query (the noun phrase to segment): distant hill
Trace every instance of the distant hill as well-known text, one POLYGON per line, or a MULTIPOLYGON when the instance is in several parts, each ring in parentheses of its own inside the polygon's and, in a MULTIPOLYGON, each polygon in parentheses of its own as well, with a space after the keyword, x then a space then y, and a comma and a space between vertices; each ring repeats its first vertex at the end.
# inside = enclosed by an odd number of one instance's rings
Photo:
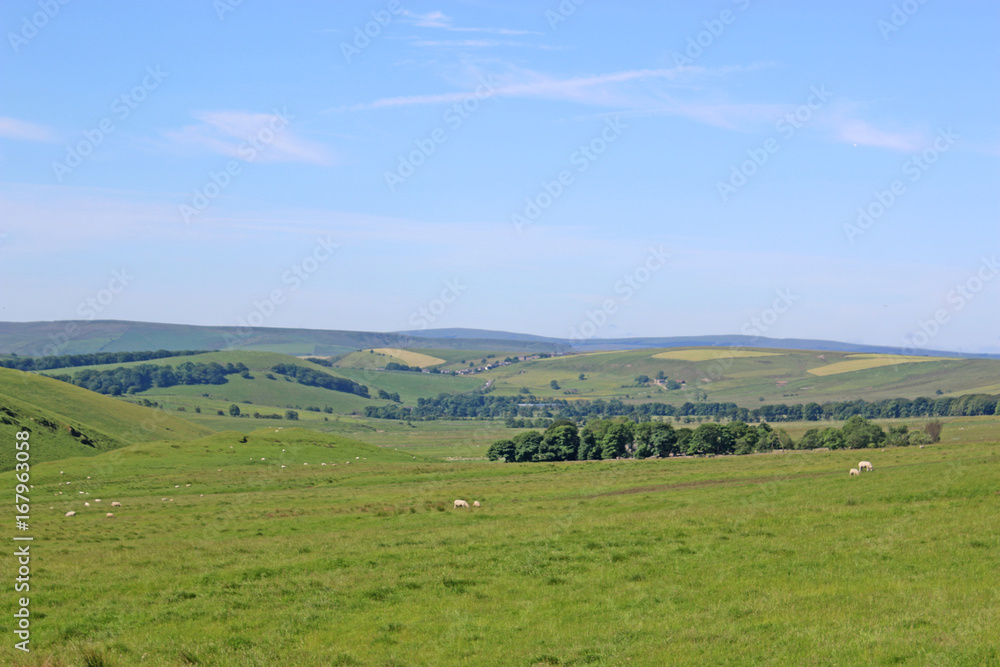
POLYGON ((921 356, 937 356, 983 358, 1000 358, 999 354, 973 354, 929 349, 903 350, 898 347, 857 344, 818 339, 783 339, 742 335, 716 335, 665 337, 644 337, 609 339, 595 338, 583 340, 564 339, 488 330, 456 328, 396 332, 424 340, 442 340, 455 339, 489 341, 519 341, 551 345, 557 348, 571 348, 574 352, 685 347, 718 347, 765 348, 885 354, 909 354, 921 356))
MULTIPOLYGON (((211 434, 210 429, 192 424, 173 415, 111 398, 56 380, 25 372, 0 368, 0 438, 7 443, 14 443, 14 433, 25 428, 31 431, 31 461, 36 462, 76 456, 91 456, 139 442, 154 440, 184 440, 211 434)), ((14 462, 14 447, 0 447, 0 469, 11 469, 14 462)))
POLYGON ((335 356, 365 349, 380 348, 498 349, 514 352, 555 352, 569 350, 568 345, 544 341, 522 340, 504 335, 494 341, 483 337, 417 337, 402 333, 389 333, 258 327, 253 328, 201 326, 106 320, 16 323, 0 321, 0 354, 15 354, 26 356, 148 350, 246 350, 269 351, 298 355, 335 356))
POLYGON ((13 323, 0 321, 0 354, 16 354, 24 356, 148 350, 249 350, 278 352, 295 355, 336 356, 374 348, 506 351, 512 353, 549 353, 706 346, 718 347, 767 348, 979 358, 1000 358, 999 354, 970 354, 939 350, 902 350, 897 347, 853 344, 835 341, 810 339, 783 339, 738 335, 720 335, 574 340, 500 331, 463 328, 451 328, 388 332, 373 332, 257 327, 253 328, 202 326, 106 320, 13 323))

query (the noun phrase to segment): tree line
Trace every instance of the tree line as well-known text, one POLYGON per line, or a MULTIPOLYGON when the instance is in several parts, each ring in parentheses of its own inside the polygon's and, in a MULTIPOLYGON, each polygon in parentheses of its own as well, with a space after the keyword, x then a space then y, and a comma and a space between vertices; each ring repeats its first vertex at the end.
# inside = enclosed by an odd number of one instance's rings
POLYGON ((0 367, 4 367, 24 371, 41 371, 61 368, 122 363, 153 360, 178 356, 187 356, 206 353, 203 351, 190 350, 180 351, 170 351, 161 349, 156 351, 112 352, 103 352, 67 355, 54 355, 39 357, 21 357, 15 354, 0 360, 0 367))
POLYGON ((555 420, 544 432, 536 430, 526 431, 510 439, 497 440, 488 448, 487 455, 491 461, 532 462, 664 457, 690 455, 740 455, 784 449, 813 449, 824 447, 835 449, 919 445, 937 441, 941 424, 933 421, 922 431, 909 431, 906 425, 893 427, 887 433, 879 426, 859 416, 851 416, 841 428, 811 429, 796 443, 788 434, 765 423, 753 425, 741 421, 702 424, 696 428, 676 428, 668 422, 657 421, 636 423, 624 418, 590 420, 581 430, 574 422, 564 419, 555 420))
POLYGON ((875 401, 856 400, 820 403, 763 405, 752 409, 741 407, 731 402, 687 402, 677 405, 654 402, 627 404, 617 399, 571 401, 555 398, 540 402, 537 397, 523 395, 501 396, 471 393, 467 394, 441 394, 432 398, 419 398, 415 406, 390 405, 365 407, 365 417, 410 420, 461 419, 533 419, 539 417, 579 421, 591 418, 629 417, 634 421, 647 421, 654 417, 706 417, 719 420, 753 422, 818 421, 844 421, 855 415, 869 419, 892 419, 918 417, 972 416, 1000 414, 1000 395, 973 394, 956 397, 882 399, 875 401))
POLYGON ((294 378, 298 383, 309 386, 314 386, 347 393, 352 393, 366 398, 370 398, 368 387, 346 378, 337 377, 311 369, 290 364, 278 364, 269 369, 275 373, 294 378))
POLYGON ((79 371, 73 376, 63 374, 48 376, 98 393, 116 396, 124 394, 133 394, 155 387, 168 387, 177 385, 224 384, 228 382, 227 376, 238 373, 250 376, 247 367, 241 363, 223 365, 215 362, 205 363, 183 362, 176 367, 148 364, 97 371, 90 369, 79 371))

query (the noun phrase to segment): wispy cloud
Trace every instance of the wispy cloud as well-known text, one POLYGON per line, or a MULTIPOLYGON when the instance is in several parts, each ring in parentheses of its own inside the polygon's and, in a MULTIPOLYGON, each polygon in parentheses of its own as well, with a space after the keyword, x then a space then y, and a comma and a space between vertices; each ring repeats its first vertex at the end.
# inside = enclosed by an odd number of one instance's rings
POLYGON ((837 140, 846 143, 857 145, 877 147, 906 152, 915 151, 925 146, 927 142, 927 134, 921 131, 901 132, 888 130, 876 127, 868 122, 860 119, 841 119, 835 123, 834 132, 837 140))
MULTIPOLYGON (((498 75, 477 73, 479 82, 478 90, 482 95, 484 82, 490 82, 485 94, 491 96, 528 98, 577 103, 586 106, 613 109, 615 113, 635 115, 668 115, 688 118, 708 125, 743 131, 755 125, 771 122, 791 107, 779 104, 734 103, 717 94, 715 99, 685 100, 684 96, 698 95, 703 98, 706 94, 698 91, 706 81, 769 66, 765 64, 712 68, 687 66, 662 69, 638 69, 566 78, 557 78, 536 71, 511 68, 508 72, 498 75)), ((445 105, 461 101, 473 94, 473 90, 458 92, 381 98, 370 102, 333 108, 327 112, 353 112, 423 105, 445 105)))
POLYGON ((520 42, 507 40, 485 39, 445 40, 426 40, 418 39, 410 42, 413 46, 428 47, 472 48, 516 47, 517 48, 533 48, 551 51, 566 50, 566 47, 562 47, 543 44, 531 44, 524 42, 520 42))
POLYGON ((40 125, 8 117, 4 117, 0 116, 0 137, 12 139, 32 141, 41 141, 46 142, 55 140, 55 134, 49 129, 40 125))
MULTIPOLYGON (((489 78, 499 83, 490 86, 492 96, 520 97, 534 97, 559 100, 572 100, 588 103, 612 103, 612 94, 606 89, 606 85, 652 78, 674 79, 690 68, 661 69, 635 70, 566 79, 557 79, 536 72, 522 71, 518 73, 521 82, 503 82, 504 77, 482 76, 481 83, 489 78)), ((383 98, 370 102, 334 108, 327 111, 360 111, 419 105, 446 104, 466 99, 474 91, 383 98)))
POLYGON ((452 18, 439 11, 435 11, 424 14, 419 14, 404 9, 403 13, 409 23, 417 27, 441 29, 456 32, 477 32, 516 36, 517 35, 536 35, 543 34, 535 31, 518 30, 503 28, 463 27, 455 26, 452 18))
POLYGON ((236 111, 213 111, 194 114, 199 123, 164 132, 165 137, 178 145, 193 146, 224 155, 245 159, 252 152, 255 160, 274 162, 295 162, 328 165, 334 162, 331 152, 322 145, 297 137, 289 124, 295 124, 280 114, 256 113, 236 111))

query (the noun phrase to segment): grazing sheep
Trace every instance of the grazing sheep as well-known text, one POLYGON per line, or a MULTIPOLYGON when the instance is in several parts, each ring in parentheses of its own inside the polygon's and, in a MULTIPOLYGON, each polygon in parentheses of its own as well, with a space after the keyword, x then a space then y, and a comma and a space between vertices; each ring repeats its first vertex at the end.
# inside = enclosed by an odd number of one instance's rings
POLYGON ((859 470, 864 471, 873 471, 873 465, 868 461, 861 461, 858 465, 859 470))
POLYGON ((70 511, 66 513, 65 514, 64 516, 68 517, 72 517, 76 515, 76 512, 74 511, 70 511))
POLYGON ((473 503, 473 507, 481 507, 481 505, 479 501, 474 501, 473 503))
POLYGON ((106 515, 107 518, 114 518, 115 515, 113 513, 109 512, 106 515))
POLYGON ((458 499, 454 501, 454 508, 458 508, 462 507, 469 508, 469 505, 467 501, 459 499, 458 499))
POLYGON ((856 468, 852 468, 851 470, 850 468, 849 474, 852 476, 860 475, 860 471, 856 468))
POLYGON ((84 503, 85 507, 90 507, 90 503, 88 502, 86 502, 84 503))
POLYGON ((122 505, 120 502, 116 501, 111 503, 111 507, 121 507, 122 505))

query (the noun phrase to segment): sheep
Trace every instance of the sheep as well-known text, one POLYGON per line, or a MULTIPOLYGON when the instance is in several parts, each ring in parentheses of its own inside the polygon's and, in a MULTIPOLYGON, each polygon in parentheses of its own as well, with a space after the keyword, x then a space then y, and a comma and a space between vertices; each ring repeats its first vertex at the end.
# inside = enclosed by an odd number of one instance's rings
POLYGON ((469 508, 469 505, 467 501, 459 499, 458 499, 454 501, 454 508, 458 508, 462 507, 469 508))
POLYGON ((75 511, 68 511, 70 512, 66 512, 64 516, 67 517, 73 517, 77 514, 76 513, 75 511))
POLYGON ((864 471, 873 471, 873 465, 868 461, 861 461, 858 465, 859 470, 864 471))
POLYGON ((115 516, 113 513, 109 512, 106 515, 107 518, 114 518, 115 516))
POLYGON ((90 503, 89 502, 85 502, 84 505, 86 507, 90 507, 90 503))
POLYGON ((481 505, 479 501, 474 501, 473 503, 473 507, 481 507, 481 505))
POLYGON ((111 507, 121 507, 122 505, 120 502, 116 501, 115 501, 111 503, 111 507))
POLYGON ((852 476, 860 475, 860 471, 856 468, 852 468, 851 470, 850 468, 849 474, 852 476))

